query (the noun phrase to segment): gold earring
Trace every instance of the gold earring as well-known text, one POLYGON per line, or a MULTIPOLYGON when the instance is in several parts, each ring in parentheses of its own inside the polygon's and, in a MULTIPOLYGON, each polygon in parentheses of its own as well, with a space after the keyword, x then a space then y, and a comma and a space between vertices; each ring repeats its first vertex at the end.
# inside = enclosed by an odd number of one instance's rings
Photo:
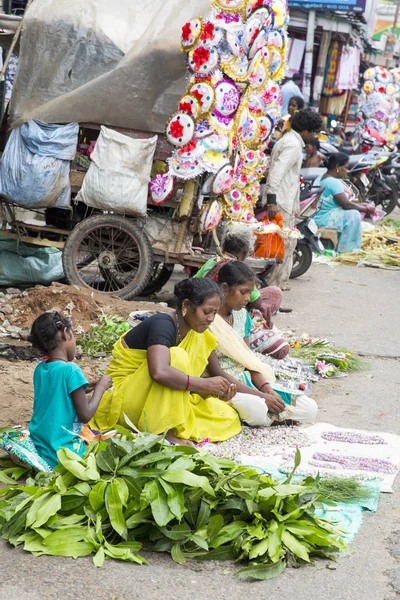
POLYGON ((187 309, 186 307, 182 307, 181 313, 182 311, 182 317, 185 317, 187 313, 187 309))

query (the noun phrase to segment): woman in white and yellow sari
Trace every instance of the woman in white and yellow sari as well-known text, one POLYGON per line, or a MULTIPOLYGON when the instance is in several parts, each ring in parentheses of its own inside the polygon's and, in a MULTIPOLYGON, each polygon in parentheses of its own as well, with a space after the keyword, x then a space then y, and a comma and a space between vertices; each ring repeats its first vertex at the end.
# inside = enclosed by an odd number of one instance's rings
POLYGON ((213 376, 225 376, 237 389, 237 393, 229 403, 239 412, 242 420, 253 426, 269 426, 274 421, 292 420, 297 422, 313 420, 317 416, 318 408, 314 400, 300 393, 287 392, 275 383, 275 377, 271 368, 260 359, 258 355, 250 350, 249 336, 252 326, 251 319, 246 309, 256 278, 254 272, 244 262, 234 261, 225 264, 218 273, 217 280, 223 295, 223 299, 218 314, 209 329, 218 338, 218 347, 209 359, 208 373, 213 376))

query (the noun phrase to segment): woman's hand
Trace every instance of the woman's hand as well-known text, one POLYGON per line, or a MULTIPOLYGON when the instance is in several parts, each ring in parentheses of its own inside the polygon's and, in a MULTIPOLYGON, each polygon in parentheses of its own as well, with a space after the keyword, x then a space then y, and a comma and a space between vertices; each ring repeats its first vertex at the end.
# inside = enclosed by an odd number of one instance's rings
POLYGON ((237 392, 237 385, 235 384, 230 384, 227 394, 222 398, 221 399, 228 402, 234 398, 237 392))
POLYGON ((272 391, 271 395, 270 393, 264 395, 265 401, 269 412, 277 414, 282 413, 285 409, 285 404, 281 398, 276 392, 272 391))
POLYGON ((231 384, 228 380, 221 376, 206 378, 202 380, 202 392, 219 398, 226 399, 230 392, 230 388, 231 384))

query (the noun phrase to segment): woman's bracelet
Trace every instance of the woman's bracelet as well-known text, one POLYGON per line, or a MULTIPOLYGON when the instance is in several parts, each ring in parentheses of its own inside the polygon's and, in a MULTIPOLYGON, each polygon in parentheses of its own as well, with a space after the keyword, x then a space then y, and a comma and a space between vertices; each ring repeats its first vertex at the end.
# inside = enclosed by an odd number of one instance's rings
POLYGON ((269 385, 269 382, 267 381, 265 381, 258 387, 258 391, 261 391, 263 387, 266 387, 264 386, 269 385))
POLYGON ((190 386, 190 377, 188 374, 187 379, 187 384, 184 391, 188 391, 190 386))

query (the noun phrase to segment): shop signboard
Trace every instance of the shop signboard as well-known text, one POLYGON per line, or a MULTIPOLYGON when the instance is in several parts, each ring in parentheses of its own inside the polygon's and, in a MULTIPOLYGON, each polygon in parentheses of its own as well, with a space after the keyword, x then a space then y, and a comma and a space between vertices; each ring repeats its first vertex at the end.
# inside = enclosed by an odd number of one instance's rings
POLYGON ((365 10, 366 0, 289 0, 289 7, 296 8, 303 8, 309 10, 325 10, 358 13, 363 13, 365 10))

